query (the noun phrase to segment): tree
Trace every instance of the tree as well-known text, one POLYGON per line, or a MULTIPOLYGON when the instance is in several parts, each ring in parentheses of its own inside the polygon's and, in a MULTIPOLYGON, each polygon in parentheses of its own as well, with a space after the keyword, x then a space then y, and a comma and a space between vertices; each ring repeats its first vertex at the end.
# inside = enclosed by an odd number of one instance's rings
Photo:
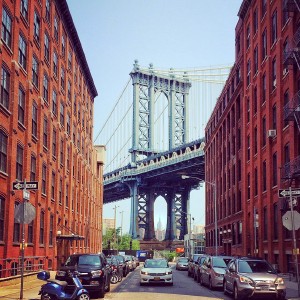
POLYGON ((130 248, 130 241, 132 241, 132 250, 138 250, 140 249, 140 245, 138 240, 132 240, 132 239, 131 235, 127 234, 121 236, 120 234, 121 230, 120 226, 116 231, 116 235, 115 235, 115 230, 113 229, 107 229, 105 236, 104 234, 102 239, 103 241, 103 249, 127 250, 131 249, 130 248), (116 236, 116 243, 115 243, 114 239, 115 237, 116 236))

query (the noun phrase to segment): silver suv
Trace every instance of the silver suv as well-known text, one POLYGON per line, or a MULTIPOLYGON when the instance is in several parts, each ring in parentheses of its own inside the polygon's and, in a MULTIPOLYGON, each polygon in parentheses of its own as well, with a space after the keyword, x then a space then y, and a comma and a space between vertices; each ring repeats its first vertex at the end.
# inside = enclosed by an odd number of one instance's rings
POLYGON ((210 289, 218 288, 223 287, 223 279, 227 265, 233 258, 234 257, 228 256, 207 256, 200 268, 200 276, 199 280, 201 285, 206 284, 204 285, 208 285, 210 289))
POLYGON ((224 278, 223 286, 225 295, 227 293, 233 294, 234 299, 241 299, 259 295, 262 296, 270 296, 274 299, 285 299, 286 293, 286 287, 283 279, 278 275, 276 271, 267 261, 262 259, 244 257, 246 258, 235 258, 229 262, 224 278))

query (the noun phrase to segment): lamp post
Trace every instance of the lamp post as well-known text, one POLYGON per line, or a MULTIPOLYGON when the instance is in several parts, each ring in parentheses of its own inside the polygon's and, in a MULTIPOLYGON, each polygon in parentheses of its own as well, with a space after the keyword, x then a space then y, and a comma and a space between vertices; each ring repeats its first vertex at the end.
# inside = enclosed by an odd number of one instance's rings
POLYGON ((117 242, 116 231, 116 214, 117 208, 120 206, 115 205, 113 209, 114 209, 114 247, 115 245, 117 246, 116 240, 117 242))
POLYGON ((184 179, 193 178, 198 180, 201 182, 207 183, 213 187, 213 191, 214 209, 214 216, 215 234, 215 255, 218 255, 218 243, 217 226, 217 203, 216 198, 217 194, 216 187, 216 183, 207 181, 195 176, 183 175, 182 174, 182 179, 184 179))

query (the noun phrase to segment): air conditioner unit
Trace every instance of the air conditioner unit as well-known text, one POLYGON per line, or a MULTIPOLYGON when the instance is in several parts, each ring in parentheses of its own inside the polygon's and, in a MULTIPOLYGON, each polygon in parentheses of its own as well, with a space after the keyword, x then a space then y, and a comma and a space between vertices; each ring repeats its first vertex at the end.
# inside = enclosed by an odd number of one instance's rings
POLYGON ((275 129, 271 129, 269 130, 268 131, 268 137, 275 137, 276 135, 276 130, 275 129))
POLYGON ((276 87, 276 79, 274 79, 273 83, 273 87, 276 87))

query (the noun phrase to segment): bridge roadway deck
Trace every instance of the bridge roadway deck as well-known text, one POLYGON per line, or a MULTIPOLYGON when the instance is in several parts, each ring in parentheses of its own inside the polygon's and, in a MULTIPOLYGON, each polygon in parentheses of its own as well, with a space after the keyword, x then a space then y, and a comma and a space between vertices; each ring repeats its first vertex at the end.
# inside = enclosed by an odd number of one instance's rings
POLYGON ((161 193, 165 190, 173 189, 178 192, 188 185, 195 188, 199 185, 199 179, 192 178, 183 180, 181 176, 186 175, 193 176, 197 178, 205 179, 204 152, 203 150, 204 146, 203 140, 198 140, 166 152, 153 155, 144 160, 140 161, 135 164, 131 164, 125 167, 104 175, 104 203, 108 203, 128 198, 130 197, 130 190, 128 186, 129 182, 138 181, 139 193, 143 193, 150 189, 154 189, 161 193))

